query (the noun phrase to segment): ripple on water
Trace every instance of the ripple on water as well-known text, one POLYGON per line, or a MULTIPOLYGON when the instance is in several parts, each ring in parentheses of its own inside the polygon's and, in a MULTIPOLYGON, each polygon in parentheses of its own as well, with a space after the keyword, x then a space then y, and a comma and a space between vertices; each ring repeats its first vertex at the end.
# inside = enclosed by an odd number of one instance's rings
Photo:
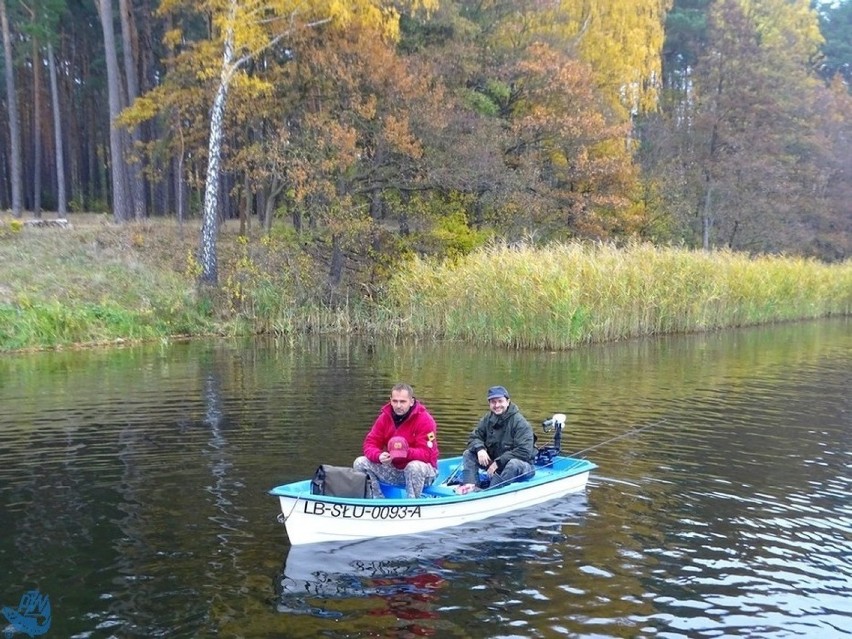
POLYGON ((6 374, 0 381, 0 508, 4 522, 0 558, 14 592, 33 583, 51 595, 56 635, 88 637, 339 636, 496 636, 829 638, 851 636, 852 510, 850 476, 849 347, 848 322, 823 347, 821 331, 794 326, 657 341, 647 340, 556 355, 397 343, 383 350, 349 348, 336 341, 311 351, 213 346, 111 356, 83 355, 64 371, 30 366, 31 378, 6 374), (443 454, 460 451, 476 418, 486 410, 481 391, 492 383, 506 383, 534 425, 555 409, 570 414, 563 449, 579 451, 600 465, 586 492, 520 517, 430 534, 411 545, 395 541, 306 557, 288 546, 267 488, 309 474, 318 463, 349 463, 393 380, 409 374, 439 421, 443 454))

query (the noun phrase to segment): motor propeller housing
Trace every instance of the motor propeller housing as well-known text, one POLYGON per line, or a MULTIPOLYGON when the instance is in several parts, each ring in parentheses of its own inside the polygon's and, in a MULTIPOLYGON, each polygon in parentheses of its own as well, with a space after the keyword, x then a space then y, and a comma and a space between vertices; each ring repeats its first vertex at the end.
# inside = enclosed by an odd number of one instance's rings
POLYGON ((542 426, 545 432, 549 432, 552 430, 560 430, 564 425, 567 418, 565 414, 561 413, 555 413, 551 417, 547 419, 542 422, 542 426))

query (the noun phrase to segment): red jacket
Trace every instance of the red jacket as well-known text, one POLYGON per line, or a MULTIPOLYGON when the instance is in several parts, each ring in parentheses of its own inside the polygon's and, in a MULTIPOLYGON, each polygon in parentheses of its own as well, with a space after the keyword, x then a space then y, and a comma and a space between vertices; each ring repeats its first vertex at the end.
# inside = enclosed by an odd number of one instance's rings
POLYGON ((386 450, 389 439, 395 436, 405 437, 409 445, 408 457, 404 459, 397 459, 392 462, 396 468, 403 469, 409 461, 418 460, 429 464, 436 468, 439 452, 438 447, 436 422, 423 405, 416 401, 406 419, 397 427, 393 419, 393 411, 390 403, 383 406, 371 429, 364 438, 363 453, 371 462, 378 463, 380 454, 386 450))

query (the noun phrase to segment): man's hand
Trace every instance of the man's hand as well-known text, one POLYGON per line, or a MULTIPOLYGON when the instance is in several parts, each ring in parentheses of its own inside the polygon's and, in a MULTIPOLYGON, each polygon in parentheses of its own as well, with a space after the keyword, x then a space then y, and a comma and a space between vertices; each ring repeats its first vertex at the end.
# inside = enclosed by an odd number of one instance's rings
POLYGON ((490 478, 492 476, 497 472, 498 466, 496 462, 494 462, 490 464, 486 470, 486 471, 490 478))
POLYGON ((478 462, 481 467, 487 467, 492 464, 492 460, 485 449, 481 449, 483 450, 478 451, 477 456, 478 462))
POLYGON ((391 458, 390 454, 386 451, 382 451, 384 452, 381 452, 379 458, 379 462, 383 464, 388 464, 391 462, 391 458))

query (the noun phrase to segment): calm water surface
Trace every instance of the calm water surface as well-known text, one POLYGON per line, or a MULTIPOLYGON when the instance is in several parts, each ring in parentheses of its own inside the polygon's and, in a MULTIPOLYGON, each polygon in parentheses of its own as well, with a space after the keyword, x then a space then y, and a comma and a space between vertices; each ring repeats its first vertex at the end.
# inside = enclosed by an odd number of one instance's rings
POLYGON ((843 319, 586 348, 566 353, 495 351, 458 344, 390 343, 328 339, 300 342, 215 342, 82 352, 0 355, 0 605, 15 607, 23 593, 36 588, 50 597, 53 623, 46 637, 627 637, 852 637, 852 322, 843 319), (319 463, 349 464, 392 383, 407 379, 439 422, 442 453, 458 455, 475 420, 486 409, 485 388, 503 383, 534 425, 556 411, 569 414, 565 447, 600 464, 585 493, 479 525, 408 538, 325 548, 290 547, 269 487, 309 475, 319 463))

